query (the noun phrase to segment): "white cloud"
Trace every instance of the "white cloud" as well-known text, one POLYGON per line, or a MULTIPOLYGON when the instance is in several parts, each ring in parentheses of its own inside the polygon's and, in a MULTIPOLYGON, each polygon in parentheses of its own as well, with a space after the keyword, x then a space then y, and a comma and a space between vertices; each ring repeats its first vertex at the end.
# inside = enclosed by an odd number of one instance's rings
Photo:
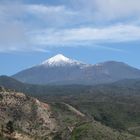
POLYGON ((33 18, 37 19, 37 20, 39 24, 43 24, 48 28, 52 27, 56 28, 63 27, 67 27, 69 25, 74 25, 72 24, 76 22, 76 20, 75 20, 77 16, 79 16, 77 12, 72 10, 68 8, 63 5, 56 6, 46 5, 41 5, 32 4, 28 5, 25 5, 26 10, 27 14, 31 15, 33 18))
POLYGON ((13 5, 10 3, 5 2, 0 4, 0 52, 13 51, 24 50, 26 45, 30 42, 29 41, 27 34, 26 36, 26 28, 23 22, 19 21, 21 20, 21 15, 24 15, 24 9, 22 4, 17 2, 18 3, 14 3, 13 5))
POLYGON ((117 26, 112 26, 101 28, 94 28, 90 27, 69 29, 59 30, 52 30, 54 29, 49 30, 45 30, 36 32, 32 32, 31 35, 32 40, 35 44, 44 45, 55 46, 77 44, 85 44, 93 42, 93 43, 114 42, 123 42, 134 41, 138 41, 140 38, 140 28, 139 26, 127 25, 115 25, 117 26))
POLYGON ((138 0, 95 0, 96 2, 96 9, 95 14, 97 19, 104 20, 115 20, 125 18, 139 17, 140 19, 140 1, 138 0))
POLYGON ((26 6, 29 12, 33 13, 34 14, 39 14, 37 15, 42 14, 53 14, 53 13, 57 14, 62 12, 62 14, 67 14, 72 15, 70 14, 75 14, 75 13, 67 9, 66 8, 64 5, 57 6, 53 6, 41 5, 37 5, 33 4, 35 5, 28 5, 26 6))
POLYGON ((104 24, 112 22, 110 21, 121 22, 128 21, 129 19, 129 22, 133 20, 139 20, 140 18, 140 0, 69 0, 69 5, 66 6, 72 8, 70 9, 77 12, 78 13, 77 20, 78 22, 81 21, 80 23, 88 23, 92 25, 99 24, 104 24))
POLYGON ((52 47, 69 47, 84 46, 89 46, 97 48, 97 46, 100 48, 109 50, 114 51, 121 51, 120 49, 101 46, 100 45, 100 44, 107 43, 113 43, 135 41, 139 41, 140 37, 140 28, 139 26, 129 25, 114 25, 116 26, 112 26, 101 28, 96 28, 88 27, 82 28, 64 29, 58 30, 60 29, 48 29, 44 30, 32 31, 28 33, 26 37, 20 35, 22 31, 17 30, 12 27, 13 29, 13 34, 10 34, 8 31, 4 36, 0 36, 0 42, 4 44, 3 46, 0 46, 0 51, 34 51, 47 52, 47 48, 48 49, 52 47), (28 36, 27 41, 21 39, 25 38, 24 39, 28 36), (8 41, 4 40, 7 36, 8 41), (27 44, 24 42, 28 42, 27 44))
MULTIPOLYGON (((117 42, 140 41, 140 25, 139 27, 140 19, 140 0, 77 0, 70 0, 70 5, 63 3, 61 5, 57 5, 29 4, 20 2, 17 1, 12 3, 13 2, 0 3, 0 51, 37 51, 46 51, 47 47, 75 46, 80 45, 82 46, 98 44, 106 42, 117 42), (113 25, 111 21, 115 21, 113 25)), ((111 48, 105 48, 108 49, 113 49, 111 48)))

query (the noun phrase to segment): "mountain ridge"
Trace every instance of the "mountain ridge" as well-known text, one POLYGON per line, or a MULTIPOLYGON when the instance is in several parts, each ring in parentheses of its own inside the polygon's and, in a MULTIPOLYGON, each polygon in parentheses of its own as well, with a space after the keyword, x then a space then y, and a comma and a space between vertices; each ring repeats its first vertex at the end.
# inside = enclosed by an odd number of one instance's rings
POLYGON ((64 85, 75 84, 92 85, 105 83, 109 83, 124 79, 131 79, 140 78, 140 70, 132 67, 122 62, 112 61, 107 61, 102 63, 94 64, 96 65, 90 64, 86 64, 79 61, 68 58, 60 54, 57 55, 45 61, 39 65, 24 70, 19 72, 12 76, 14 78, 22 82, 33 84, 37 84, 44 85, 49 84, 64 85))

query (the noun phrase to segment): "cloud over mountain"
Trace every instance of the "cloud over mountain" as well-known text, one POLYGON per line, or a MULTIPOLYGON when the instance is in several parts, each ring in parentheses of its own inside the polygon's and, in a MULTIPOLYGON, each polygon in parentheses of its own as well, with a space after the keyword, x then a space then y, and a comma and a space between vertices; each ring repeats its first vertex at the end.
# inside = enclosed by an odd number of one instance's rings
POLYGON ((67 2, 63 0, 59 0, 56 2, 52 2, 48 0, 44 2, 34 2, 30 0, 21 1, 17 1, 1 1, 0 4, 0 42, 0 52, 19 51, 46 51, 50 47, 56 47, 56 45, 60 47, 65 46, 86 46, 87 44, 93 47, 96 46, 101 42, 118 42, 139 41, 140 35, 140 18, 139 14, 140 10, 139 6, 140 4, 139 0, 129 0, 125 1, 117 0, 118 1, 112 0, 76 0, 78 1, 71 0, 67 2))

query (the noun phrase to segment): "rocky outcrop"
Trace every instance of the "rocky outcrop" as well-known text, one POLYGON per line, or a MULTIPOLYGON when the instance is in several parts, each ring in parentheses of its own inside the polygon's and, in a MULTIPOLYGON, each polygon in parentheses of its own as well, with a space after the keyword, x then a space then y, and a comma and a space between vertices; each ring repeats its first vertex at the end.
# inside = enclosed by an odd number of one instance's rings
POLYGON ((27 96, 22 93, 15 93, 14 91, 10 91, 10 92, 1 87, 0 94, 0 124, 1 130, 6 132, 9 133, 13 133, 14 131, 19 132, 25 133, 28 135, 36 137, 51 137, 52 133, 56 133, 57 131, 57 124, 55 118, 52 117, 51 107, 47 104, 43 103, 36 99, 27 96))

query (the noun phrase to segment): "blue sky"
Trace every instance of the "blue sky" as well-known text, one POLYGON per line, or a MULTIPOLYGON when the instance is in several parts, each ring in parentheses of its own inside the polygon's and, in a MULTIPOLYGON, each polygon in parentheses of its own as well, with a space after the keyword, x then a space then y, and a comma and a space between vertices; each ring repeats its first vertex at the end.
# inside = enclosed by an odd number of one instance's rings
POLYGON ((61 53, 71 58, 80 60, 81 61, 94 64, 99 62, 111 60, 122 61, 140 69, 140 55, 139 57, 140 49, 140 1, 138 0, 77 0, 7 0, 1 0, 0 3, 0 75, 11 75, 21 70, 40 63, 46 59, 56 54, 61 53))

